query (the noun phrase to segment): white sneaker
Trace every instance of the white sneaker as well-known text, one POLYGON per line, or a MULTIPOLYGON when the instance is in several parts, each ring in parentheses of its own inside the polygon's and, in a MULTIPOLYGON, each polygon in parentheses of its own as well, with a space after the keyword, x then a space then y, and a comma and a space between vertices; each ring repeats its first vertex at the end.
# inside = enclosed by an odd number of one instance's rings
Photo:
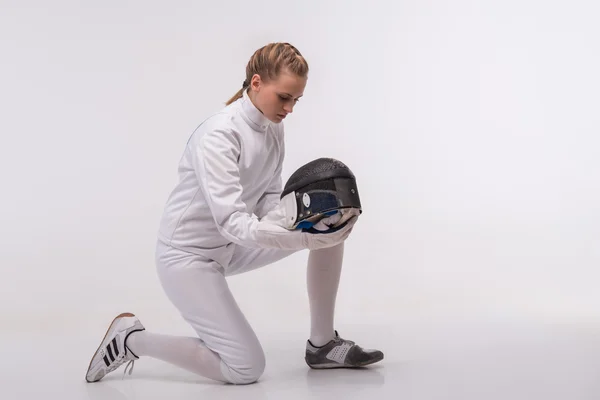
POLYGON ((128 349, 125 344, 127 337, 133 332, 146 330, 138 319, 133 313, 122 313, 115 318, 110 325, 99 347, 91 359, 86 375, 86 382, 96 382, 100 380, 109 373, 115 370, 128 360, 129 362, 125 369, 125 373, 131 363, 130 375, 133 370, 133 362, 139 358, 128 349))

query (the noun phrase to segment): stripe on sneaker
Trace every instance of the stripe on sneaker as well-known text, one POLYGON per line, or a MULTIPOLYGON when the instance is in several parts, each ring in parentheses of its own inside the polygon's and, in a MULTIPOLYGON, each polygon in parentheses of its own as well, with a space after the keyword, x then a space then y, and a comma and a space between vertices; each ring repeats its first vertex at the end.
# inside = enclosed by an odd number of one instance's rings
POLYGON ((117 356, 118 358, 119 352, 119 351, 116 338, 117 337, 113 338, 112 342, 115 354, 115 356, 117 356))
POLYGON ((107 351, 109 356, 111 360, 112 361, 114 362, 115 361, 115 357, 113 356, 110 344, 108 345, 107 346, 107 351))
POLYGON ((345 342, 331 349, 326 356, 327 359, 343 364, 344 363, 349 350, 353 347, 353 344, 345 342))
POLYGON ((104 361, 107 367, 111 366, 110 365, 110 363, 106 355, 103 358, 104 361))

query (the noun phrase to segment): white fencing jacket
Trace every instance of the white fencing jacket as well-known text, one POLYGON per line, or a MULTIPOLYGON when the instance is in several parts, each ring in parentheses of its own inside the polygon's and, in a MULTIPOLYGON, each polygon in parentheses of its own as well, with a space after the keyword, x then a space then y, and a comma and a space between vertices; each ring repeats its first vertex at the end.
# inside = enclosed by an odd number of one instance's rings
POLYGON ((285 152, 283 123, 272 123, 254 106, 245 90, 242 97, 204 121, 192 134, 186 146, 178 167, 179 181, 169 197, 161 219, 158 236, 161 241, 171 246, 220 261, 228 257, 227 248, 233 243, 246 247, 275 247, 262 242, 257 234, 259 219, 278 204, 282 186, 282 166, 285 152))
POLYGON ((242 97, 206 120, 196 129, 189 139, 179 164, 179 181, 169 197, 160 222, 158 239, 169 246, 206 257, 227 266, 233 255, 235 245, 251 248, 265 248, 289 250, 316 249, 334 246, 347 238, 356 220, 349 221, 346 226, 332 233, 315 234, 286 229, 286 220, 290 218, 280 200, 280 195, 283 189, 282 170, 285 153, 283 123, 272 123, 254 105, 245 91, 242 97))

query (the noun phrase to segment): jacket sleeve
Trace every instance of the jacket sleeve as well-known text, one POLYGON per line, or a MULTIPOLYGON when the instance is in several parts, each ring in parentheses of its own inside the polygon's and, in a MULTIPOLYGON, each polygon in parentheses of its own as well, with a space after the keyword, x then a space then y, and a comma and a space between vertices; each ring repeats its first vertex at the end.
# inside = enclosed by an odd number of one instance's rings
MULTIPOLYGON (((262 221, 250 212, 242 199, 242 190, 238 162, 241 149, 241 144, 234 133, 216 129, 207 132, 195 142, 191 144, 192 160, 197 178, 220 234, 232 242, 245 247, 263 248, 301 249, 306 248, 305 236, 297 231, 290 231, 278 225, 276 219, 268 218, 262 221)), ((273 188, 278 184, 274 183, 273 188)))

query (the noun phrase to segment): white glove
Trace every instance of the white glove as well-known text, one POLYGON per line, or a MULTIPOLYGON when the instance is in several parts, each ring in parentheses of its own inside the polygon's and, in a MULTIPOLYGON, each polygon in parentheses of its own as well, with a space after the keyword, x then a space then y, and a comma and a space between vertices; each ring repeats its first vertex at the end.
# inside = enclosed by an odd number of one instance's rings
POLYGON ((328 226, 322 233, 311 233, 300 230, 290 230, 286 228, 287 225, 285 209, 282 205, 278 205, 260 220, 257 229, 257 240, 264 245, 268 247, 297 250, 304 249, 314 250, 323 248, 332 247, 346 240, 350 234, 358 218, 358 211, 356 210, 347 212, 341 216, 333 229, 328 226), (347 222, 345 226, 337 230, 334 230, 345 222, 347 222))
POLYGON ((308 247, 310 250, 323 248, 332 247, 346 240, 349 236, 354 226, 358 219, 358 215, 350 213, 345 225, 340 224, 336 226, 342 226, 338 231, 333 227, 329 227, 321 233, 313 233, 305 232, 302 234, 307 235, 308 247))
POLYGON ((354 208, 347 208, 345 209, 338 210, 335 214, 325 218, 316 223, 313 228, 319 231, 325 232, 331 229, 333 229, 343 224, 353 216, 359 217, 360 211, 354 208))

